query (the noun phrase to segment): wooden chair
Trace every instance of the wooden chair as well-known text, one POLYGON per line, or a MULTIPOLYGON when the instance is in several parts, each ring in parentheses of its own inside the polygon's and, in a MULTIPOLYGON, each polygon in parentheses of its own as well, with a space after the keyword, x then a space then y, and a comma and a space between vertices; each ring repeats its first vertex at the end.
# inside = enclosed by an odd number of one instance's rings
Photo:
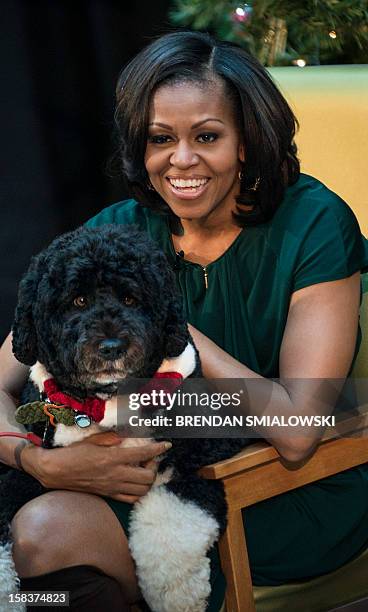
MULTIPOLYGON (((254 599, 241 509, 253 504, 363 463, 368 462, 368 440, 363 435, 364 429, 368 430, 368 418, 363 417, 351 420, 346 426, 353 438, 335 439, 326 437, 312 457, 302 465, 292 469, 283 463, 277 451, 267 443, 257 443, 234 458, 205 467, 201 472, 206 478, 223 480, 229 508, 227 529, 219 544, 221 563, 227 581, 226 604, 226 612, 280 611, 288 608, 280 608, 280 598, 286 601, 288 597, 288 586, 255 588, 255 602, 254 599)), ((324 585, 322 581, 318 578, 298 583, 292 583, 289 590, 295 604, 298 600, 298 586, 303 595, 304 603, 309 586, 315 599, 313 591, 324 585)), ((364 561, 365 570, 362 585, 357 587, 352 600, 368 595, 368 556, 365 555, 364 561)), ((328 608, 319 607, 320 603, 316 602, 315 607, 303 607, 290 605, 291 610, 299 608, 310 612, 321 611, 328 608)), ((349 593, 343 593, 339 595, 347 598, 341 601, 334 601, 336 593, 331 596, 330 607, 349 602, 349 593)), ((342 572, 334 572, 341 588, 342 572)), ((325 580, 326 586, 334 586, 334 575, 330 582, 325 580)), ((351 585, 348 579, 348 591, 351 585)))
MULTIPOLYGON (((255 443, 233 458, 203 468, 200 473, 207 479, 223 479, 228 505, 228 527, 219 544, 221 563, 227 581, 226 612, 278 612, 297 609, 310 612, 321 612, 368 596, 368 551, 336 572, 317 578, 279 587, 252 587, 242 515, 242 509, 253 504, 364 463, 368 461, 368 414, 344 420, 344 438, 338 437, 336 432, 327 432, 312 457, 296 467, 285 464, 275 449, 264 442, 255 443)), ((363 298, 361 308, 362 343, 352 375, 356 378, 368 378, 368 292, 368 274, 363 276, 363 298)))

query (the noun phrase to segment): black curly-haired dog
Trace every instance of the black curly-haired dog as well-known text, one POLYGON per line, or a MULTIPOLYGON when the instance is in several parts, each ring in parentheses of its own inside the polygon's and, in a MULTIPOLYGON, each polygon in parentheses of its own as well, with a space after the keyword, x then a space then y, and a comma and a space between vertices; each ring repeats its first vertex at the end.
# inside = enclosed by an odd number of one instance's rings
MULTIPOLYGON (((133 227, 105 226, 97 229, 81 228, 57 238, 51 245, 32 260, 30 267, 20 283, 18 304, 13 329, 13 351, 18 360, 31 366, 31 386, 28 390, 28 401, 48 398, 52 403, 46 412, 55 416, 53 426, 43 408, 49 404, 36 404, 33 431, 44 431, 44 446, 67 445, 99 431, 117 428, 117 403, 114 399, 128 381, 134 379, 166 380, 174 371, 176 379, 201 376, 200 363, 186 324, 174 276, 164 255, 148 237, 133 227), (52 408, 52 404, 68 405, 67 410, 52 408)), ((172 447, 161 460, 155 485, 135 506, 131 517, 130 546, 137 568, 139 583, 146 600, 154 612, 204 611, 210 590, 209 580, 210 564, 207 553, 226 525, 226 505, 221 483, 200 479, 195 472, 205 464, 231 456, 245 445, 245 440, 231 439, 174 439, 172 447)), ((15 590, 16 575, 11 560, 11 539, 9 523, 19 508, 31 499, 43 493, 43 487, 28 474, 10 469, 0 477, 0 578, 4 591, 15 590)), ((19 409, 24 423, 28 407, 19 409)), ((126 439, 123 444, 135 443, 126 439)))

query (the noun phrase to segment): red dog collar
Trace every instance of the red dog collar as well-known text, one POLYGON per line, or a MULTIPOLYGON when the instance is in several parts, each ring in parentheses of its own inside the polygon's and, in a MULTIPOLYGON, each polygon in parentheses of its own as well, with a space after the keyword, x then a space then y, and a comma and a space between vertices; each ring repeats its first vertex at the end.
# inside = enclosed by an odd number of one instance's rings
POLYGON ((97 398, 87 398, 81 402, 71 396, 60 391, 54 379, 50 378, 44 382, 44 390, 48 398, 51 402, 72 408, 75 412, 81 412, 88 415, 94 422, 99 422, 103 419, 105 410, 105 400, 97 398))
MULTIPOLYGON (((81 412, 89 416, 93 421, 98 423, 104 418, 106 401, 95 397, 88 397, 81 401, 77 400, 71 396, 60 391, 54 379, 50 378, 44 382, 44 390, 48 398, 51 402, 72 408, 75 412, 81 412)), ((162 390, 166 393, 170 393, 176 389, 182 382, 183 378, 181 374, 177 372, 156 372, 152 380, 147 383, 141 390, 141 392, 149 393, 153 390, 162 390), (160 382, 157 384, 158 379, 160 382)))

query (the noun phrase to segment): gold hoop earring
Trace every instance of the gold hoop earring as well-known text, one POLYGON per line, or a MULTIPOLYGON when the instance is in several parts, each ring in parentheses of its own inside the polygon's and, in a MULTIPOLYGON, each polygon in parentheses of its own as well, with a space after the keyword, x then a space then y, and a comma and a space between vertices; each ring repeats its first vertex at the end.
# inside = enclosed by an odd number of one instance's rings
MULTIPOLYGON (((253 186, 246 189, 248 191, 257 191, 260 183, 260 177, 257 177, 253 186)), ((245 179, 245 175, 244 171, 240 170, 238 173, 238 177, 240 181, 243 181, 245 179)))
POLYGON ((257 191, 258 188, 260 183, 260 177, 257 177, 255 182, 253 186, 248 189, 251 191, 257 191))

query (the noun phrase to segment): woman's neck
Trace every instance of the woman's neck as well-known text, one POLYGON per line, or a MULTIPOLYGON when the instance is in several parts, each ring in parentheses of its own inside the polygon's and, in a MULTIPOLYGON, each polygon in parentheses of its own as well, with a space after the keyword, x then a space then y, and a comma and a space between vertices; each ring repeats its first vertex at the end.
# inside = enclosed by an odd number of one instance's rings
POLYGON ((183 230, 183 235, 189 235, 193 234, 207 236, 216 236, 220 233, 225 232, 232 232, 238 227, 233 217, 232 210, 222 209, 224 210, 219 210, 213 211, 205 217, 188 219, 189 218, 181 218, 180 220, 183 230))
POLYGON ((186 219, 181 221, 183 229, 182 235, 173 235, 172 238, 175 250, 178 252, 183 252, 186 260, 205 266, 219 258, 231 245, 240 233, 242 229, 233 222, 225 224, 220 226, 216 223, 201 223, 202 220, 190 220, 186 219))

